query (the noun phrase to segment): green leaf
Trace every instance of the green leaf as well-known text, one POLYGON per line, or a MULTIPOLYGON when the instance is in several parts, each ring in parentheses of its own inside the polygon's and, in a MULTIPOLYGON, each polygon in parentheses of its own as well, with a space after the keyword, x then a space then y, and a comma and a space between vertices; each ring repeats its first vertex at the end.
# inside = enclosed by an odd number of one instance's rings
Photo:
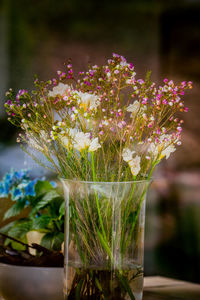
POLYGON ((64 202, 60 205, 59 212, 59 216, 60 218, 65 215, 65 202, 63 201, 64 202))
POLYGON ((41 245, 49 249, 51 249, 59 251, 61 248, 61 246, 64 241, 64 234, 61 232, 51 232, 53 233, 48 233, 44 235, 41 241, 41 245))
POLYGON ((56 233, 53 241, 53 249, 57 251, 61 250, 61 246, 64 241, 64 233, 60 232, 58 233, 56 233))
POLYGON ((39 181, 41 180, 37 181, 36 185, 35 186, 35 190, 37 197, 38 197, 46 193, 47 192, 52 190, 53 188, 49 181, 39 181))
POLYGON ((37 230, 46 229, 46 228, 48 225, 51 219, 51 217, 47 215, 42 215, 39 217, 34 219, 32 225, 32 230, 37 230))
POLYGON ((101 243, 102 246, 108 255, 111 259, 112 261, 113 259, 113 258, 111 250, 109 246, 103 236, 98 229, 99 228, 96 228, 97 234, 101 243))
MULTIPOLYGON (((11 245, 13 249, 15 249, 19 251, 23 251, 26 250, 26 246, 23 245, 14 241, 11 241, 11 245)), ((24 237, 18 239, 21 241, 25 243, 27 243, 27 239, 25 235, 24 237)))
POLYGON ((54 199, 58 198, 61 196, 54 190, 50 190, 52 191, 47 192, 42 198, 36 205, 33 209, 31 213, 31 215, 35 214, 35 213, 43 208, 50 202, 54 199))
POLYGON ((49 204, 49 208, 51 216, 55 217, 56 219, 59 215, 59 211, 62 201, 63 203, 63 198, 59 196, 59 197, 52 200, 49 204))
POLYGON ((41 245, 42 246, 48 249, 52 249, 52 242, 54 237, 54 233, 48 233, 44 235, 40 243, 41 245))
POLYGON ((21 220, 17 221, 15 225, 8 231, 8 235, 10 235, 12 237, 16 238, 20 238, 26 235, 26 233, 30 231, 31 230, 32 222, 31 220, 25 219, 23 220, 21 220))
POLYGON ((0 232, 6 234, 7 234, 10 229, 15 225, 17 221, 12 221, 14 222, 11 222, 0 228, 0 232))
MULTIPOLYGON (((29 232, 31 228, 31 225, 32 221, 25 219, 23 220, 21 220, 13 222, 12 223, 13 226, 7 231, 7 235, 8 235, 11 237, 16 238, 20 241, 27 243, 27 239, 26 236, 27 232, 29 232)), ((7 237, 4 244, 7 245, 11 243, 12 248, 18 250, 25 250, 26 248, 26 247, 8 238, 7 237)))
POLYGON ((9 208, 4 215, 4 220, 17 215, 22 211, 25 205, 25 203, 20 201, 18 201, 9 208))

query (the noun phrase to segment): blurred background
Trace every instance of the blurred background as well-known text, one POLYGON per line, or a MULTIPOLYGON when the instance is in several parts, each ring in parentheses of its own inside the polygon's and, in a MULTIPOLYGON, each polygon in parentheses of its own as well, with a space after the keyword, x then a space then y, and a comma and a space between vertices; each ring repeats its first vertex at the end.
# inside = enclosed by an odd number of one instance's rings
MULTIPOLYGON (((200 4, 200 0, 107 0, 42 0, 0 0, 0 178, 12 168, 17 169, 30 167, 34 176, 52 175, 37 166, 27 157, 16 143, 17 130, 7 121, 3 105, 5 101, 5 92, 11 87, 15 90, 22 88, 31 90, 34 74, 38 74, 39 78, 45 80, 51 78, 57 70, 62 69, 64 63, 71 57, 75 70, 84 70, 89 62, 96 64, 103 64, 114 52, 122 55, 135 65, 138 78, 144 77, 146 71, 152 70, 152 79, 158 83, 165 77, 172 79, 177 82, 185 80, 193 80, 194 88, 184 98, 190 111, 184 117, 183 145, 168 160, 163 161, 154 175, 154 180, 149 191, 146 216, 145 257, 145 275, 161 275, 200 283, 200 149, 200 98, 200 4)), ((5 200, 0 199, 0 218, 1 220, 6 206, 5 200)))

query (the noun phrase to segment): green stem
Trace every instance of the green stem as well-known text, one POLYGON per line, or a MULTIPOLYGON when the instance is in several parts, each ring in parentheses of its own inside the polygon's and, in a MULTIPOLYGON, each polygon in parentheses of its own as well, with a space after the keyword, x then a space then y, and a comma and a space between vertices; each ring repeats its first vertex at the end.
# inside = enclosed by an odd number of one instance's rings
MULTIPOLYGON (((97 210, 100 223, 102 231, 103 236, 106 244, 108 245, 107 240, 107 239, 103 223, 102 217, 101 215, 99 201, 98 196, 96 192, 96 189, 95 191, 95 195, 97 210)), ((94 163, 94 154, 95 153, 91 152, 91 157, 92 167, 93 181, 96 182, 95 166, 94 163)))
MULTIPOLYGON (((135 190, 136 182, 134 181, 133 186, 131 192, 131 193, 127 202, 127 206, 126 204, 123 220, 124 218, 124 223, 122 227, 121 240, 122 241, 121 244, 120 249, 121 247, 121 253, 123 257, 124 251, 126 248, 122 246, 124 246, 125 238, 125 234, 124 236, 125 231, 128 218, 130 205, 131 205, 131 201, 135 190)), ((136 178, 133 179, 135 180, 136 178)))
MULTIPOLYGON (((128 243, 129 243, 134 229, 136 224, 141 210, 141 206, 143 202, 144 198, 148 188, 148 185, 144 190, 142 194, 139 202, 138 209, 137 209, 135 217, 133 223, 131 227, 131 229, 127 238, 124 249, 126 249, 128 245, 128 243)), ((152 169, 147 179, 147 181, 150 180, 153 169, 153 166, 152 169)))

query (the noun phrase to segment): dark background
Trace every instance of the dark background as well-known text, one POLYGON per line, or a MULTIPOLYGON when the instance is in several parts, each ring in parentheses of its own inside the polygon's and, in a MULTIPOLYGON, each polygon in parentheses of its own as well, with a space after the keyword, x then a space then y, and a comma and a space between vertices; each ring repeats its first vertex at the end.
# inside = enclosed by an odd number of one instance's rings
MULTIPOLYGON (((22 152, 16 142, 16 129, 7 122, 3 106, 5 100, 4 93, 10 87, 16 90, 22 88, 31 89, 34 75, 38 74, 40 79, 50 79, 68 58, 72 59, 75 70, 84 70, 89 62, 96 64, 102 64, 115 52, 125 56, 129 62, 134 63, 138 77, 144 77, 146 71, 152 70, 152 79, 159 83, 163 78, 167 77, 177 82, 191 79, 194 83, 194 88, 184 98, 190 111, 185 115, 183 139, 183 144, 168 161, 163 161, 155 174, 155 179, 149 192, 149 199, 147 203, 147 214, 145 245, 145 275, 162 275, 196 282, 200 282, 200 174, 200 109, 199 100, 200 84, 200 1, 196 0, 179 1, 165 0, 112 0, 108 1, 80 0, 10 0, 4 1, 0 0, 0 172, 1 176, 12 167, 18 169, 31 166, 34 175, 44 174, 43 170, 34 165, 22 152)), ((6 203, 0 199, 0 216, 4 212, 6 203)))

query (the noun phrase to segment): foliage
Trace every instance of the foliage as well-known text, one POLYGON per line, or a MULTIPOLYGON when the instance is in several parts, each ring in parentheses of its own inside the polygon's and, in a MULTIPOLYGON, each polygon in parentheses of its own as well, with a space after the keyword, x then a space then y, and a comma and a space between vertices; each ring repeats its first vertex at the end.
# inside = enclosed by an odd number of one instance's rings
MULTIPOLYGON (((27 170, 21 170, 19 171, 12 171, 4 176, 0 184, 0 197, 7 199, 8 197, 13 201, 13 205, 7 210, 4 216, 4 219, 10 219, 10 221, 7 225, 0 229, 0 231, 20 240, 23 242, 27 242, 27 233, 30 231, 37 231, 43 233, 44 235, 40 244, 51 249, 60 250, 64 237, 63 230, 64 232, 64 222, 63 199, 57 187, 55 182, 50 182, 42 178, 31 179, 27 170), (26 209, 27 211, 27 217, 22 218, 12 221, 11 217, 17 216, 26 209)), ((23 248, 22 246, 8 239, 7 238, 6 242, 7 246, 10 242, 14 248, 18 247, 23 248)))

